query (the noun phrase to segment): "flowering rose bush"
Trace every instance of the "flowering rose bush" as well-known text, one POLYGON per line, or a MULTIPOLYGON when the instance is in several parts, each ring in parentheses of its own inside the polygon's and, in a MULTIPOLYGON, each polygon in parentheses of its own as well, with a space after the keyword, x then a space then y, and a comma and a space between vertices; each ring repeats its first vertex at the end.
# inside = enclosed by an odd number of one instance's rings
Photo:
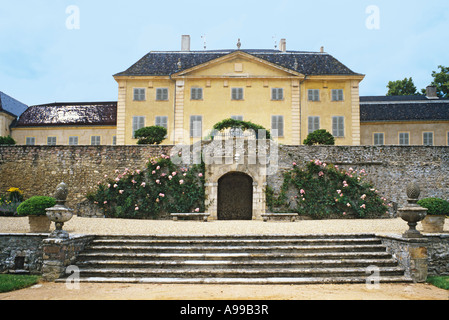
POLYGON ((204 210, 205 191, 203 174, 205 165, 197 165, 190 168, 177 168, 168 156, 163 155, 149 160, 147 170, 143 171, 126 168, 123 172, 116 170, 117 177, 104 177, 108 180, 103 183, 99 182, 97 191, 93 194, 88 195, 88 199, 102 208, 107 217, 142 219, 159 218, 162 214, 192 212, 196 209, 204 210))
POLYGON ((278 196, 274 195, 274 190, 267 188, 267 204, 272 211, 293 211, 305 216, 309 216, 315 219, 336 218, 379 218, 387 212, 388 208, 386 201, 371 184, 365 181, 366 173, 363 169, 358 171, 351 168, 344 170, 334 165, 315 160, 308 163, 305 168, 300 168, 295 162, 292 169, 284 174, 284 182, 278 196))

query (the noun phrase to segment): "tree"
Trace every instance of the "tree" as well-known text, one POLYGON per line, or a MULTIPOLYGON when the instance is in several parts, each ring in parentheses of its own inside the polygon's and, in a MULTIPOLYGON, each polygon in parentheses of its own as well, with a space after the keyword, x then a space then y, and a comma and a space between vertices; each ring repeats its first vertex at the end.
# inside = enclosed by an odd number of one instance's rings
POLYGON ((157 126, 154 126, 150 127, 145 127, 140 129, 135 132, 135 137, 139 139, 138 142, 139 145, 158 145, 162 143, 167 135, 167 129, 163 127, 157 126))
POLYGON ((335 145, 335 139, 333 135, 327 131, 323 129, 310 133, 303 143, 306 145, 310 146, 315 145, 335 145))
POLYGON ((414 95, 418 95, 417 89, 415 85, 414 84, 413 79, 410 77, 409 79, 405 78, 404 80, 390 81, 387 86, 389 90, 387 94, 387 96, 399 96, 414 95))
POLYGON ((440 69, 440 72, 433 71, 431 76, 435 79, 434 80, 431 84, 437 87, 437 93, 438 97, 443 98, 449 98, 449 67, 445 67, 441 65, 437 67, 440 69))
POLYGON ((10 136, 6 136, 4 137, 0 137, 0 145, 14 145, 16 144, 15 140, 11 137, 10 136))

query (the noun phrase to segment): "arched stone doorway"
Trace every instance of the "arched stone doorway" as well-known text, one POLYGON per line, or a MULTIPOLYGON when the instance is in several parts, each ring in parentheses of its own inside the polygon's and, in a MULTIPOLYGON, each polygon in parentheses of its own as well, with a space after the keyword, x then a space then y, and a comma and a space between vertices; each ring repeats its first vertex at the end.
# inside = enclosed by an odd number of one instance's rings
POLYGON ((225 175, 218 180, 218 203, 217 208, 218 220, 253 220, 253 179, 247 174, 240 172, 232 172, 225 175))

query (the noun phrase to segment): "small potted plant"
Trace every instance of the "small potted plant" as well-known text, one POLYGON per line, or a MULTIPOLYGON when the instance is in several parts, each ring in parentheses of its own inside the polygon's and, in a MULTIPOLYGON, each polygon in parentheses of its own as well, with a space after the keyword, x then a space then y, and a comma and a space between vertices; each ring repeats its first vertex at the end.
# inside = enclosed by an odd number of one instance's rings
POLYGON ((428 209, 427 216, 422 222, 423 232, 428 233, 439 233, 443 232, 444 228, 445 219, 448 214, 449 216, 449 202, 445 200, 438 198, 427 198, 419 201, 418 200, 418 204, 423 207, 428 209))
POLYGON ((52 207, 56 205, 56 200, 51 197, 39 196, 35 196, 25 201, 17 208, 17 212, 19 216, 28 216, 30 227, 30 233, 48 233, 50 230, 51 221, 48 218, 46 214, 46 209, 52 207))

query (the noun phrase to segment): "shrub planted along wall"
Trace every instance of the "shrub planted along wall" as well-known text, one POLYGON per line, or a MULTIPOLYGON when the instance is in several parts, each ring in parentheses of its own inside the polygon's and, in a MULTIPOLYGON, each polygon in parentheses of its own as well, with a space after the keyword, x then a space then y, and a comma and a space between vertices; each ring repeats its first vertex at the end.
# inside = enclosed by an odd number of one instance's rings
POLYGON ((98 183, 98 188, 95 193, 88 195, 88 199, 102 208, 106 217, 115 218, 146 219, 156 219, 170 213, 204 212, 205 208, 204 165, 197 165, 190 167, 177 167, 168 156, 162 155, 158 157, 149 159, 146 171, 125 169, 123 173, 116 170, 116 177, 108 177, 105 183, 98 183))
POLYGON ((388 205, 385 198, 381 197, 376 189, 364 179, 366 175, 365 170, 357 171, 352 169, 342 170, 337 166, 316 160, 308 162, 305 168, 301 168, 294 162, 292 169, 284 174, 284 182, 278 195, 274 190, 267 187, 267 204, 270 210, 277 212, 295 212, 303 216, 308 216, 315 219, 342 218, 379 218, 388 212, 388 205))

